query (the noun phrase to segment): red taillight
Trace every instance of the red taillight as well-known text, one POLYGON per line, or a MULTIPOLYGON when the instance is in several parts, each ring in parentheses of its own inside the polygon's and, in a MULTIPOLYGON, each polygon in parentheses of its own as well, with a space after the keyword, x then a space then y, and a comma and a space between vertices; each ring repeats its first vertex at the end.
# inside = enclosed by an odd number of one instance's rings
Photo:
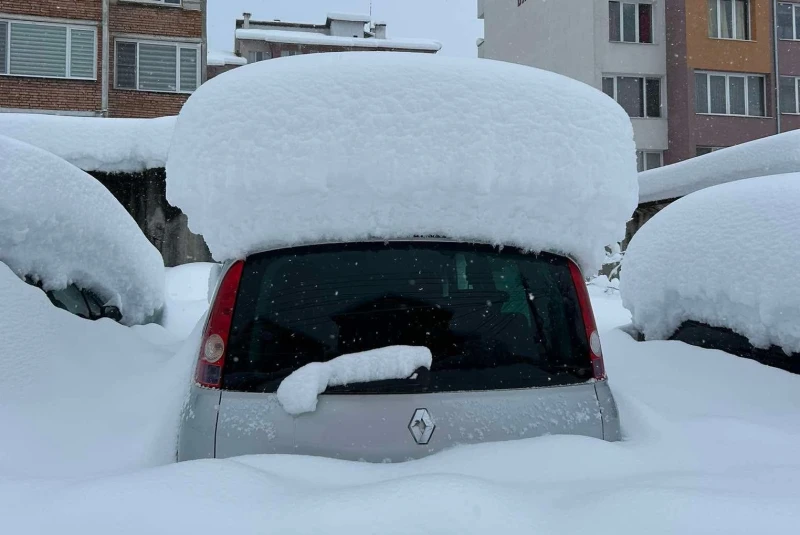
POLYGON ((579 268, 574 262, 570 261, 569 266, 571 275, 577 294, 590 351, 590 359, 593 369, 594 378, 600 380, 606 378, 601 345, 591 304, 586 283, 579 268))
POLYGON ((222 374, 237 293, 243 269, 244 262, 240 260, 234 263, 227 271, 222 280, 215 299, 212 305, 201 343, 195 379, 198 384, 210 388, 220 388, 222 374))

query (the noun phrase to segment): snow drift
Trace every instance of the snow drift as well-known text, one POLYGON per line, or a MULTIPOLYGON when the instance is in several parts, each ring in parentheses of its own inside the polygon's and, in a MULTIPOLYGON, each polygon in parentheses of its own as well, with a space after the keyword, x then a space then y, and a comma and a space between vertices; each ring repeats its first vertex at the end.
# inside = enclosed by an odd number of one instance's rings
POLYGON ((780 346, 787 352, 800 352, 800 287, 798 273, 800 262, 800 172, 744 180, 712 187, 689 195, 671 204, 646 223, 632 239, 623 262, 621 284, 623 303, 632 313, 633 323, 649 340, 669 337, 683 321, 692 320, 730 329, 746 337, 757 347, 780 346))
POLYGON ((140 323, 162 306, 164 297, 164 266, 160 253, 145 237, 133 219, 106 188, 92 177, 53 154, 21 142, 0 136, 0 258, 20 276, 29 275, 41 280, 46 289, 64 288, 70 283, 95 290, 102 297, 118 305, 127 324, 140 323))
POLYGON ((626 223, 637 204, 635 151, 630 120, 618 105, 599 91, 560 75, 508 63, 401 53, 351 52, 310 55, 272 60, 241 67, 200 87, 190 98, 180 113, 167 164, 167 198, 187 214, 192 231, 203 234, 216 260, 238 257, 263 248, 329 240, 350 240, 435 235, 572 254, 586 271, 595 270, 603 260, 605 245, 622 240, 626 223))
POLYGON ((199 262, 174 267, 166 268, 165 281, 165 302, 160 324, 168 331, 180 339, 186 339, 209 308, 209 289, 216 281, 211 278, 220 268, 219 264, 199 262))
POLYGON ((51 152, 85 171, 118 172, 140 172, 148 169, 164 167, 175 123, 175 117, 165 117, 153 119, 139 119, 75 117, 34 114, 0 113, 0 134, 22 141, 51 152))
POLYGON ((737 180, 769 175, 800 172, 800 129, 764 138, 716 151, 706 155, 641 173, 639 177, 639 196, 642 203, 680 197, 704 188, 737 180))
POLYGON ((383 348, 340 356, 326 362, 314 362, 303 366, 293 372, 282 381, 277 391, 277 398, 286 412, 295 415, 312 412, 316 409, 319 394, 323 393, 328 387, 358 383, 394 379, 404 379, 410 377, 414 371, 422 367, 430 369, 432 358, 430 350, 424 347, 400 346, 389 346, 383 348))
POLYGON ((18 477, 81 477, 159 465, 174 461, 180 410, 188 390, 191 366, 196 357, 196 345, 190 344, 176 355, 176 347, 159 326, 151 325, 128 328, 107 319, 88 321, 53 306, 42 291, 20 280, 0 261, 0 336, 3 346, 0 356, 0 425, 4 432, 0 447, 0 474, 18 477))

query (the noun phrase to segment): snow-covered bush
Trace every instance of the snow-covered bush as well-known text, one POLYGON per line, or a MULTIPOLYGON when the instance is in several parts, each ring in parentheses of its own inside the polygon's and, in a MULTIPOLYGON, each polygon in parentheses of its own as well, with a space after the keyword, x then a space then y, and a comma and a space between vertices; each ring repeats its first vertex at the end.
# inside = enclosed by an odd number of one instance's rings
POLYGON ((601 267, 605 245, 623 239, 626 223, 637 204, 637 179, 631 121, 618 105, 598 90, 553 73, 508 63, 413 54, 367 52, 312 55, 267 61, 241 67, 200 87, 190 98, 180 113, 167 164, 167 198, 187 214, 191 230, 204 236, 215 259, 223 260, 270 247, 320 241, 435 235, 572 254, 588 275, 601 267))
POLYGON ((116 304, 123 313, 123 321, 129 324, 140 323, 159 309, 164 301, 164 266, 160 253, 145 237, 133 219, 105 187, 89 175, 53 154, 19 141, 0 136, 0 259, 20 276, 29 275, 41 281, 46 289, 60 289, 71 283, 94 290, 103 298, 116 304))
POLYGON ((778 346, 789 352, 800 352, 800 210, 800 172, 743 180, 712 187, 691 194, 671 204, 646 223, 633 238, 627 249, 622 270, 621 288, 623 303, 632 313, 633 323, 649 340, 669 337, 682 322, 692 320, 730 329, 747 337, 757 347, 778 346))

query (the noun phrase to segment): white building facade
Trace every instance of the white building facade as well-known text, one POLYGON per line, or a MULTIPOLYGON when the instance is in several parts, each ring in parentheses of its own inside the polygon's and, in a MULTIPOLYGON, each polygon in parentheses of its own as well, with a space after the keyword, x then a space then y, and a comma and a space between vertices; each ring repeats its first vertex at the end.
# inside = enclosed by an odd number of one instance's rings
POLYGON ((663 154, 668 148, 666 73, 665 0, 645 0, 638 2, 626 2, 603 0, 478 0, 478 18, 484 20, 484 38, 478 41, 478 57, 523 64, 559 73, 590 85, 611 95, 631 116, 641 171, 663 165, 663 154))

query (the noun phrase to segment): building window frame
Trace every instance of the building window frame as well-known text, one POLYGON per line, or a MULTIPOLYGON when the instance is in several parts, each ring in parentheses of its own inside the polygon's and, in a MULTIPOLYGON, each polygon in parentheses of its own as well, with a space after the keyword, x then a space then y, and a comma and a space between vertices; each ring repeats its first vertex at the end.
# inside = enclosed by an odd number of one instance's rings
POLYGON ((800 76, 779 76, 781 101, 779 104, 779 110, 782 115, 800 115, 800 76), (794 104, 794 111, 785 111, 783 104, 784 95, 786 90, 784 86, 784 80, 791 80, 794 104))
POLYGON ((727 147, 709 146, 695 146, 695 157, 699 157, 718 151, 727 147), (699 154, 697 153, 703 150, 703 154, 699 154))
POLYGON ((661 167, 664 165, 664 151, 658 150, 636 150, 637 162, 637 168, 638 172, 642 172, 647 171, 661 167), (658 164, 653 166, 649 165, 648 156, 658 156, 658 164))
POLYGON ((609 42, 627 44, 655 44, 654 31, 655 23, 654 2, 648 1, 626 2, 622 0, 611 0, 608 2, 609 8, 609 42), (625 40, 624 8, 627 4, 635 6, 635 13, 634 18, 635 22, 634 41, 625 40), (641 18, 641 6, 648 6, 650 11, 650 41, 641 41, 641 30, 640 26, 641 18), (612 38, 612 30, 611 26, 612 22, 610 15, 612 9, 618 10, 618 14, 619 30, 618 28, 619 39, 612 38))
POLYGON ((124 3, 157 5, 161 6, 177 8, 181 8, 184 0, 120 0, 124 3))
POLYGON ((695 114, 700 115, 723 116, 754 118, 764 118, 769 117, 767 108, 766 81, 766 75, 759 73, 738 73, 699 70, 695 71, 695 85, 698 74, 706 76, 706 105, 708 111, 704 112, 697 111, 697 97, 695 89, 695 114), (710 81, 712 76, 721 77, 725 77, 725 104, 726 112, 711 112, 711 106, 712 101, 711 98, 712 89, 710 81), (745 114, 731 113, 730 78, 741 78, 744 82, 744 98, 745 114), (761 106, 763 110, 763 114, 759 115, 750 114, 750 77, 759 78, 761 85, 761 106))
POLYGON ((0 77, 17 77, 47 79, 93 81, 97 81, 98 43, 98 33, 96 25, 82 24, 73 24, 53 22, 47 22, 36 20, 0 18, 0 24, 6 25, 3 57, 0 57, 0 77), (65 66, 65 76, 53 75, 29 74, 11 73, 12 37, 12 29, 13 25, 28 25, 64 28, 66 35, 65 66), (73 31, 91 31, 93 36, 92 45, 92 77, 72 76, 72 45, 73 31))
POLYGON ((787 7, 791 9, 792 27, 792 37, 782 37, 780 31, 781 29, 779 15, 777 12, 775 22, 778 27, 778 39, 785 41, 795 41, 800 40, 800 24, 798 24, 798 20, 800 17, 800 3, 778 2, 778 11, 783 7, 787 7))
POLYGON ((665 117, 664 111, 663 100, 664 92, 662 76, 632 75, 604 74, 602 78, 602 90, 617 103, 624 108, 623 104, 619 100, 619 80, 630 78, 642 80, 641 106, 642 114, 634 116, 629 114, 630 118, 641 119, 661 119, 665 117), (657 81, 659 85, 658 96, 658 115, 650 114, 648 110, 648 82, 657 81), (607 90, 607 81, 613 80, 612 91, 611 95, 607 90))
POLYGON ((745 13, 746 17, 746 21, 744 29, 745 35, 742 37, 736 37, 738 17, 736 7, 737 0, 708 0, 708 5, 706 10, 709 21, 709 37, 713 39, 717 39, 737 41, 752 41, 752 0, 742 0, 746 5, 745 13), (730 37, 722 37, 722 22, 723 2, 730 1, 732 5, 731 28, 734 35, 730 37), (716 8, 716 35, 713 35, 712 29, 711 8, 712 2, 716 8))
POLYGON ((114 82, 113 86, 115 90, 173 94, 190 94, 197 90, 201 83, 201 44, 197 43, 189 43, 181 41, 173 41, 124 38, 116 38, 114 46, 114 82), (176 60, 176 74, 175 90, 141 89, 140 78, 140 49, 141 45, 171 46, 175 48, 176 60), (119 63, 118 58, 118 43, 136 44, 135 71, 135 87, 120 87, 118 83, 118 67, 119 63), (190 90, 182 90, 180 81, 181 75, 180 60, 181 50, 185 49, 196 51, 196 83, 194 88, 190 90))

